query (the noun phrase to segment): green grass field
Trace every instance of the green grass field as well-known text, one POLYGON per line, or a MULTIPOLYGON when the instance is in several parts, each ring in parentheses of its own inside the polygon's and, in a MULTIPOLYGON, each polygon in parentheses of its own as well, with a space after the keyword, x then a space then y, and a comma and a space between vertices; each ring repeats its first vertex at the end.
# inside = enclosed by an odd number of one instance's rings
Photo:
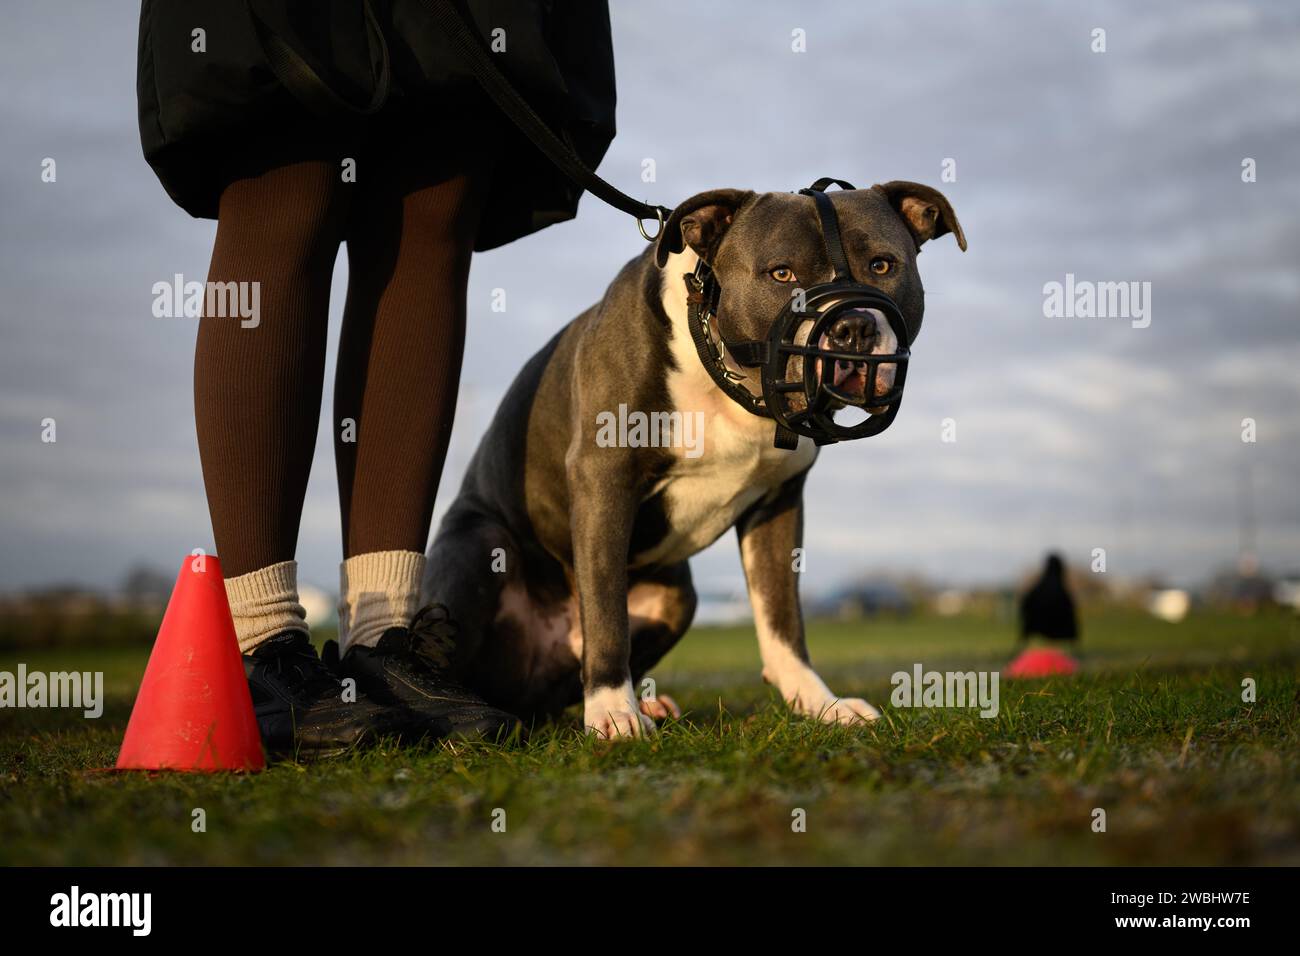
POLYGON ((928 670, 997 669, 1011 657, 1009 627, 986 620, 922 618, 815 625, 810 640, 814 662, 836 693, 864 696, 882 708, 885 718, 868 728, 829 727, 790 718, 758 676, 757 649, 749 629, 697 629, 654 673, 660 691, 674 696, 688 713, 652 740, 616 744, 581 737, 577 712, 520 746, 442 746, 420 750, 386 748, 316 765, 277 764, 261 775, 124 775, 92 772, 112 765, 147 654, 140 649, 0 655, 0 668, 104 670, 108 701, 103 718, 89 722, 73 711, 0 710, 0 863, 9 864, 1168 864, 1300 864, 1300 624, 1288 613, 1247 617, 1201 614, 1173 626, 1133 613, 1086 615, 1083 674, 1070 679, 1002 684, 999 716, 982 720, 975 711, 891 708, 889 674, 921 662, 928 670), (1257 681, 1257 702, 1241 701, 1245 677, 1257 681), (193 809, 205 810, 207 832, 191 831, 193 809), (1106 810, 1106 832, 1092 832, 1094 807, 1106 810), (791 829, 796 809, 806 811, 806 831, 791 829), (497 807, 505 811, 505 833, 491 827, 497 807))

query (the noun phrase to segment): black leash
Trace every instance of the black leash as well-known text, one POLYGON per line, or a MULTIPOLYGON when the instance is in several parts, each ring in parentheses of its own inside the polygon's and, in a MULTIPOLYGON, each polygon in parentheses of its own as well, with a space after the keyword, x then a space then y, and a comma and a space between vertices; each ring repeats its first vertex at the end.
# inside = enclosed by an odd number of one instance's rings
POLYGON ((500 71, 476 32, 470 28, 452 0, 426 0, 426 5, 484 91, 521 132, 569 179, 609 205, 636 218, 641 235, 650 242, 659 237, 658 231, 653 235, 646 233, 645 220, 658 220, 660 232, 672 210, 668 207, 643 203, 624 193, 600 177, 584 163, 571 147, 557 136, 500 71))

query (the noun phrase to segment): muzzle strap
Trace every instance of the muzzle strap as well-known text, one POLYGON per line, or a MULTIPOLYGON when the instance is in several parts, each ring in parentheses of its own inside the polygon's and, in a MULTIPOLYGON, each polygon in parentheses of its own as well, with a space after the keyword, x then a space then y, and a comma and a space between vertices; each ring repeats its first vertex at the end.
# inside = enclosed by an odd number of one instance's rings
MULTIPOLYGON (((737 363, 743 366, 763 366, 769 359, 770 347, 767 341, 725 342, 720 335, 714 340, 712 322, 716 315, 718 286, 710 271, 700 259, 695 273, 686 273, 688 327, 701 363, 719 389, 752 414, 770 419, 774 418, 767 409, 764 397, 751 392, 738 381, 730 378, 723 354, 730 353, 737 363)), ((774 446, 791 451, 797 447, 799 436, 779 421, 775 421, 774 446)))
MULTIPOLYGON (((850 282, 854 280, 841 239, 837 218, 830 197, 815 185, 807 189, 800 190, 801 194, 809 196, 814 199, 821 224, 824 242, 833 270, 833 282, 850 282)), ((837 180, 833 180, 845 188, 854 188, 837 180)), ((819 184, 828 180, 818 180, 819 184)))
POLYGON ((745 341, 724 342, 726 349, 739 366, 754 367, 761 366, 767 363, 770 352, 769 342, 765 340, 749 340, 745 341))

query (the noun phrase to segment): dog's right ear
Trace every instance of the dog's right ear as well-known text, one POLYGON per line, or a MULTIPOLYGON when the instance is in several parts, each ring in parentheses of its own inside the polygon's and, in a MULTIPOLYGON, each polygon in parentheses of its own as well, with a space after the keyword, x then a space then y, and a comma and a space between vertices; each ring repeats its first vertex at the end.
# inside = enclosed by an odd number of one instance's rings
POLYGON ((732 189, 717 189, 696 194, 678 205, 665 223, 656 249, 656 264, 662 268, 670 254, 681 252, 687 244, 707 262, 711 262, 718 245, 740 207, 755 194, 751 191, 732 189))

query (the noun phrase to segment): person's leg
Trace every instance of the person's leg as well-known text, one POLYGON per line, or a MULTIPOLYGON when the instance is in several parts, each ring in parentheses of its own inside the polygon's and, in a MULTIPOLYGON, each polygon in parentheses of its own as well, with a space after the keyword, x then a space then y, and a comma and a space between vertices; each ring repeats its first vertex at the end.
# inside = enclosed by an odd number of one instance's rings
MULTIPOLYGON (((416 716, 429 736, 501 739, 519 724, 516 718, 490 706, 448 673, 457 630, 445 606, 432 605, 418 610, 430 521, 452 428, 465 334, 466 292, 471 253, 488 190, 486 157, 492 154, 489 134, 474 138, 474 157, 451 144, 407 137, 400 121, 389 128, 399 134, 367 160, 348 231, 349 287, 335 388, 334 425, 345 560, 341 569, 339 673, 355 680, 357 689, 375 701, 416 716)), ((438 140, 438 130, 458 128, 444 122, 432 128, 438 140)))
POLYGON ((300 517, 316 439, 324 370, 329 294, 332 271, 346 221, 347 194, 335 164, 325 161, 294 162, 230 184, 222 194, 209 282, 256 284, 257 321, 208 314, 200 320, 196 350, 194 395, 198 441, 213 530, 241 649, 246 654, 266 639, 286 631, 308 631, 297 597, 295 551, 300 517))
POLYGON ((465 336, 466 290, 471 254, 486 189, 485 176, 444 160, 441 169, 434 160, 408 154, 385 159, 385 168, 373 171, 353 212, 347 236, 349 287, 339 352, 334 401, 334 429, 345 561, 341 569, 340 650, 346 652, 350 644, 373 646, 388 629, 408 626, 417 609, 431 517, 452 429, 465 336))
POLYGON ((359 696, 350 700, 312 647, 297 590, 295 552, 299 523, 317 432, 324 368, 330 280, 346 219, 347 195, 334 162, 312 161, 288 163, 235 181, 223 192, 209 281, 257 283, 257 321, 244 327, 238 317, 205 316, 200 322, 195 365, 196 420, 206 492, 229 601, 262 740, 269 753, 309 757, 344 752, 368 739, 425 731, 402 712, 359 696))

